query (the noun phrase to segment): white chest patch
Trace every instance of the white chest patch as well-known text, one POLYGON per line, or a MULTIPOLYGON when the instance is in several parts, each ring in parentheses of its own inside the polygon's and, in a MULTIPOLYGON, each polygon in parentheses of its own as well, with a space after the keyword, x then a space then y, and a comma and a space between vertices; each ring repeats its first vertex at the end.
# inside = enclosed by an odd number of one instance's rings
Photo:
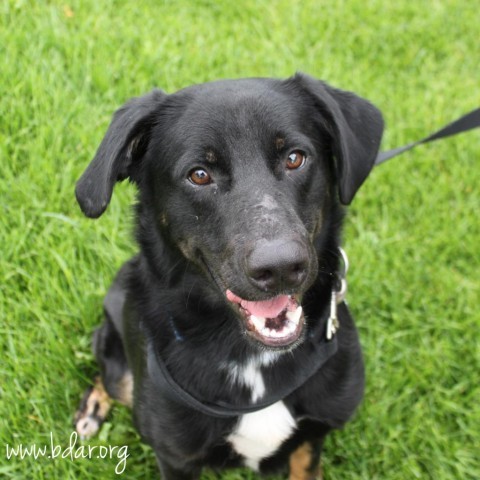
POLYGON ((244 365, 232 365, 229 369, 230 380, 234 383, 239 383, 251 388, 251 401, 255 402, 265 395, 265 386, 262 374, 255 361, 256 360, 251 360, 244 365))
POLYGON ((245 465, 255 470, 257 470, 262 459, 272 455, 291 434, 296 427, 296 422, 286 407, 282 400, 270 406, 254 413, 246 414, 241 417, 235 430, 228 436, 227 440, 231 443, 234 450, 239 454, 245 457, 245 465))
POLYGON ((278 359, 278 354, 270 352, 265 352, 260 355, 249 359, 246 363, 242 364, 233 363, 227 364, 224 367, 228 372, 230 380, 233 384, 240 384, 248 387, 251 391, 251 401, 255 403, 263 397, 265 393, 265 386, 263 377, 261 371, 261 367, 273 364, 278 359))

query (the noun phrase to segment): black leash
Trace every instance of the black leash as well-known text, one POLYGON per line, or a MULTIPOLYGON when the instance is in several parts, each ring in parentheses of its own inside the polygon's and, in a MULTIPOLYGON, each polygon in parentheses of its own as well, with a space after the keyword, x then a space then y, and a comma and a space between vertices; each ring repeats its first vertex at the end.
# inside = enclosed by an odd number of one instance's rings
POLYGON ((437 131, 422 139, 408 144, 404 146, 389 150, 384 152, 380 152, 375 161, 375 165, 378 165, 419 145, 443 138, 461 133, 476 128, 480 127, 480 107, 466 114, 437 131))

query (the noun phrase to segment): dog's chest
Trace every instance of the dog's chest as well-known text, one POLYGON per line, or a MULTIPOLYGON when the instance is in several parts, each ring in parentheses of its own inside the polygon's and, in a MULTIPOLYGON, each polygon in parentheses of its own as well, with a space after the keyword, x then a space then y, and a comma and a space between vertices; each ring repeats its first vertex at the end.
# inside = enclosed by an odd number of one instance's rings
POLYGON ((245 465, 253 469, 257 470, 262 459, 268 457, 274 453, 287 438, 289 438, 296 426, 296 422, 282 401, 279 401, 271 406, 253 413, 243 415, 240 419, 234 431, 229 435, 227 439, 231 444, 234 450, 245 458, 245 465))
MULTIPOLYGON (((296 422, 282 401, 278 401, 274 404, 259 411, 241 416, 234 430, 227 438, 234 450, 245 458, 245 465, 257 471, 261 460, 272 455, 286 439, 290 437, 296 427, 296 422)), ((275 360, 263 358, 252 360, 242 367, 236 366, 230 370, 232 383, 241 383, 251 389, 251 396, 253 403, 261 399, 266 392, 262 374, 259 367, 275 360)))

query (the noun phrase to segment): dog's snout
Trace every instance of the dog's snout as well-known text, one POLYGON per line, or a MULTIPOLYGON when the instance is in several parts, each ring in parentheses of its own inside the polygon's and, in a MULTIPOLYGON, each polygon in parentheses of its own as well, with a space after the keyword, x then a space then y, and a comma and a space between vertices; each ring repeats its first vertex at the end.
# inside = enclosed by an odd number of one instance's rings
POLYGON ((309 261, 308 249, 302 244, 295 240, 276 239, 276 240, 262 242, 256 245, 247 258, 246 271, 250 281, 256 286, 265 291, 280 291, 296 289, 301 286, 307 276, 309 261))

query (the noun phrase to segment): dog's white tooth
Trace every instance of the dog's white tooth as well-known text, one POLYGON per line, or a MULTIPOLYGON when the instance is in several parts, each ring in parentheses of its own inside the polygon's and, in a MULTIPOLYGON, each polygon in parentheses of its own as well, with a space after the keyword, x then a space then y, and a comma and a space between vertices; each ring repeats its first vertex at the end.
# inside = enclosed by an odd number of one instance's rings
POLYGON ((251 320, 254 325, 257 329, 258 331, 262 331, 263 328, 264 330, 266 319, 262 317, 256 317, 255 315, 251 315, 251 320))
POLYGON ((296 329, 297 326, 293 321, 289 320, 286 327, 289 333, 293 333, 296 329))
POLYGON ((271 335, 271 330, 268 328, 266 327, 262 329, 262 335, 267 336, 265 337, 270 337, 271 335))
POLYGON ((285 328, 283 328, 283 329, 279 331, 277 329, 277 338, 282 338, 288 335, 288 330, 287 332, 285 328))
POLYGON ((289 335, 290 333, 286 327, 283 328, 283 329, 277 332, 278 333, 278 337, 285 337, 289 335))
POLYGON ((303 310, 301 306, 300 306, 293 312, 287 312, 287 318, 296 325, 298 325, 301 317, 302 315, 303 310))

